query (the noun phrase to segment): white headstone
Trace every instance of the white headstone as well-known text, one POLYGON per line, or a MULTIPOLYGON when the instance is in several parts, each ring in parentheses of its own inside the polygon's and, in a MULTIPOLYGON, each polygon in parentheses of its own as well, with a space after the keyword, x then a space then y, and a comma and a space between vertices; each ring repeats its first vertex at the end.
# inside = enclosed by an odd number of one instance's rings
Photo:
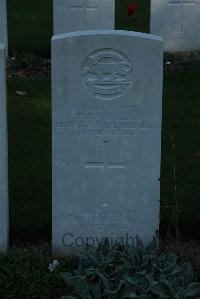
POLYGON ((146 243, 150 242, 159 226, 160 172, 161 140, 162 90, 162 72, 163 44, 161 38, 145 34, 123 31, 103 30, 72 33, 54 36, 52 42, 52 76, 53 146, 53 247, 55 252, 63 254, 68 253, 75 247, 79 249, 88 243, 95 246, 106 237, 114 244, 117 238, 122 238, 125 243, 132 243, 137 234, 146 243))
POLYGON ((107 29, 114 29, 115 23, 115 0, 54 0, 54 34, 57 34, 70 32, 84 30, 107 29))
POLYGON ((5 61, 6 55, 5 45, 0 44, 0 251, 4 251, 7 249, 8 239, 8 177, 7 154, 7 111, 6 90, 6 59, 5 61))
POLYGON ((165 50, 170 52, 181 51, 187 51, 200 50, 200 0, 151 0, 151 28, 150 30, 152 34, 163 36, 164 40, 164 46, 165 50))
POLYGON ((0 42, 1 44, 5 44, 7 48, 7 5, 6 0, 0 0, 0 42))

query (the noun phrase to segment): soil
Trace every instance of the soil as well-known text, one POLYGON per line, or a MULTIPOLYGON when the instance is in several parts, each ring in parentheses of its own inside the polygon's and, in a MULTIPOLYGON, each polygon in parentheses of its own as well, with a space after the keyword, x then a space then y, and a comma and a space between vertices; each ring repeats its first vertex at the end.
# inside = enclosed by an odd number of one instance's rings
MULTIPOLYGON (((7 67, 8 74, 8 78, 33 78, 46 76, 44 77, 50 77, 51 71, 51 62, 50 58, 45 58, 39 57, 33 54, 24 52, 25 53, 18 53, 8 58, 7 67)), ((200 68, 200 52, 187 52, 183 53, 165 53, 164 60, 164 70, 171 71, 179 69, 192 68, 200 68)))
POLYGON ((35 54, 25 53, 21 53, 8 58, 7 63, 7 74, 9 79, 18 78, 28 78, 33 79, 39 77, 50 77, 51 69, 51 60, 48 58, 44 58, 33 55, 35 54))

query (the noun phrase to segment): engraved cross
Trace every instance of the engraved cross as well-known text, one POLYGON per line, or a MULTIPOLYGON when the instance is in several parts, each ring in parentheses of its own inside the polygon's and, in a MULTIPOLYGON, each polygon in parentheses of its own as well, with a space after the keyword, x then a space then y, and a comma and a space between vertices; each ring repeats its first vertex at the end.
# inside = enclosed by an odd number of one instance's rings
POLYGON ((122 170, 126 169, 125 165, 124 163, 110 162, 86 162, 85 164, 85 168, 89 168, 92 169, 90 168, 102 169, 106 170, 107 169, 124 169, 122 170))
POLYGON ((172 5, 179 6, 180 10, 181 8, 181 13, 180 28, 180 32, 183 33, 184 31, 184 9, 189 6, 194 5, 196 4, 196 0, 169 0, 169 4, 172 5))
POLYGON ((110 186, 110 179, 108 171, 111 170, 120 170, 124 171, 126 170, 126 166, 124 163, 112 162, 86 162, 85 165, 85 169, 96 170, 103 170, 103 183, 104 187, 103 188, 104 198, 107 199, 108 199, 109 192, 110 186))
MULTIPOLYGON (((98 170, 102 171, 103 177, 104 183, 103 181, 104 186, 104 190, 105 194, 104 193, 105 198, 107 198, 109 190, 110 180, 109 174, 109 170, 116 170, 125 171, 126 169, 126 164, 122 162, 115 162, 113 161, 109 162, 104 159, 104 161, 89 161, 85 162, 85 169, 94 170, 98 170)), ((103 141, 104 145, 108 144, 111 142, 109 141, 103 141)), ((106 153, 106 147, 104 147, 104 157, 106 153)))
POLYGON ((77 0, 75 4, 75 1, 73 1, 74 3, 70 5, 71 12, 72 11, 84 11, 82 10, 89 11, 96 11, 97 9, 97 4, 93 3, 92 4, 90 0, 89 2, 86 0, 79 0, 78 2, 77 0))

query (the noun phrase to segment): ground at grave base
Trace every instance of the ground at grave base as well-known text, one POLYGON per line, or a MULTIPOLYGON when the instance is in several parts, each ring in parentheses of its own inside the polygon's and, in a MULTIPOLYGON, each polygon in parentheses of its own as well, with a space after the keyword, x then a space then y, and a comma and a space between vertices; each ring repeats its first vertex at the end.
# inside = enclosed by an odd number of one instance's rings
MULTIPOLYGON (((72 269, 75 262, 73 258, 66 257, 65 259, 61 259, 51 256, 51 243, 45 243, 38 246, 23 245, 23 247, 14 247, 10 248, 8 254, 0 255, 0 299, 59 299, 61 295, 66 295, 66 286, 64 285, 60 276, 56 271, 52 272, 49 271, 49 266, 55 259, 63 263, 65 271, 69 271, 72 269)), ((194 281, 200 281, 200 242, 194 241, 187 242, 169 241, 164 243, 161 241, 160 246, 162 250, 167 252, 172 251, 178 255, 178 262, 181 264, 187 261, 192 263, 194 271, 194 281)))
MULTIPOLYGON (((17 52, 8 58, 8 63, 7 67, 8 73, 8 79, 15 78, 31 78, 33 79, 39 77, 50 76, 51 68, 51 60, 48 58, 43 58, 32 53, 22 52, 17 52)), ((173 71, 180 69, 184 70, 185 68, 190 69, 195 68, 200 69, 200 51, 195 51, 193 52, 188 52, 180 53, 182 52, 172 53, 165 53, 164 60, 164 69, 167 71, 173 71)))

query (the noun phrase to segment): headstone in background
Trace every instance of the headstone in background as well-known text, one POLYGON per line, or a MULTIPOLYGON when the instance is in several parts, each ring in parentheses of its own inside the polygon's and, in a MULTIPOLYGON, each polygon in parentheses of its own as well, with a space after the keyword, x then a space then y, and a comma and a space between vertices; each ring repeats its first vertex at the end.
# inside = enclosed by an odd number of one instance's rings
POLYGON ((6 0, 0 0, 0 42, 1 44, 5 44, 7 48, 7 4, 6 0))
POLYGON ((115 23, 115 0, 54 0, 54 34, 60 34, 75 31, 85 30, 102 29, 114 29, 115 23))
POLYGON ((181 51, 189 51, 200 50, 200 0, 151 0, 151 28, 150 30, 152 34, 163 36, 164 40, 164 46, 165 50, 170 52, 181 51))
POLYGON ((8 239, 8 175, 7 154, 7 112, 6 89, 6 50, 4 45, 0 44, 0 251, 4 251, 7 249, 8 239))
POLYGON ((63 35, 54 36, 52 42, 52 76, 53 146, 53 248, 55 253, 62 254, 69 253, 74 247, 83 248, 86 243, 97 246, 100 241, 107 237, 113 244, 119 238, 123 238, 124 243, 132 243, 137 234, 146 243, 150 242, 159 226, 160 173, 161 141, 163 46, 161 38, 150 35, 125 31, 102 30, 71 33, 63 35))

